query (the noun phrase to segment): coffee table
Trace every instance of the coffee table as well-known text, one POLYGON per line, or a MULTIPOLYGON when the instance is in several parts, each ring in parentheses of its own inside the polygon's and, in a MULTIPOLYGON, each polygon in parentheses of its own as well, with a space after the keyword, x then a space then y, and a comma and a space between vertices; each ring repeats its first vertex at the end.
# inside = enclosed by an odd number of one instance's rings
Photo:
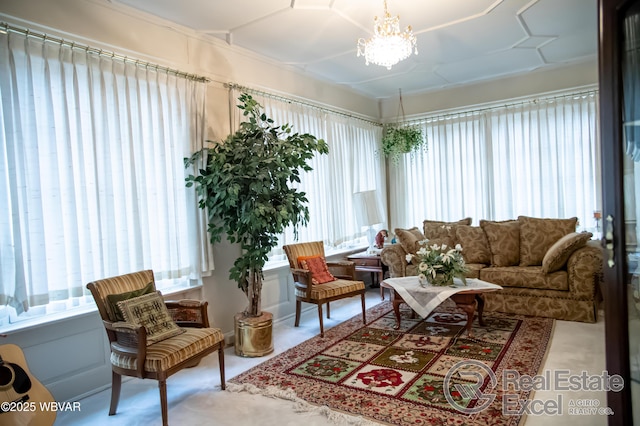
POLYGON ((484 293, 501 290, 502 286, 476 279, 467 279, 467 287, 461 281, 456 279, 456 286, 452 287, 420 286, 417 277, 405 277, 383 280, 380 287, 390 289, 396 322, 394 329, 399 329, 401 322, 399 307, 402 303, 408 304, 413 310, 425 318, 430 314, 432 310, 445 300, 450 299, 467 314, 466 330, 469 337, 473 337, 472 330, 472 323, 477 309, 479 325, 485 326, 482 316, 484 307, 484 293))

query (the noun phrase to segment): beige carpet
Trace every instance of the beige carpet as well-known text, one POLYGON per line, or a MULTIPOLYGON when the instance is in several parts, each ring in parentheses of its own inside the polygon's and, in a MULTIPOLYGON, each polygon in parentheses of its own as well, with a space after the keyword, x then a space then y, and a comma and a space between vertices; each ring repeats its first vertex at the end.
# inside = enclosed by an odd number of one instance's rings
MULTIPOLYGON (((337 424, 322 413, 306 412, 295 403, 287 400, 243 393, 224 392, 220 390, 217 368, 217 358, 215 354, 204 359, 198 367, 180 372, 168 380, 169 420, 171 425, 296 426, 329 426, 337 424)), ((124 382, 118 412, 115 416, 108 416, 110 388, 79 400, 83 411, 72 413, 59 413, 56 425, 72 426, 97 425, 161 425, 157 381, 132 379, 124 382)), ((598 324, 557 321, 549 352, 542 369, 568 368, 577 372, 584 370, 597 375, 604 369, 604 324, 601 314, 598 324)), ((293 327, 293 318, 277 323, 274 327, 275 352, 270 356, 259 358, 243 358, 235 356, 233 348, 226 349, 226 372, 229 379, 313 337, 319 333, 316 309, 311 309, 303 312, 300 328, 293 327)), ((605 426, 608 419, 598 416, 571 416, 566 415, 553 417, 529 416, 524 426, 605 426)), ((359 310, 359 300, 355 299, 332 303, 332 318, 325 321, 325 328, 333 327, 357 314, 359 310)), ((604 392, 575 393, 570 394, 575 398, 596 398, 606 405, 606 396, 604 392)), ((378 289, 369 289, 367 293, 367 306, 371 307, 381 301, 378 289)), ((555 396, 552 391, 535 393, 539 397, 551 398, 555 396)))

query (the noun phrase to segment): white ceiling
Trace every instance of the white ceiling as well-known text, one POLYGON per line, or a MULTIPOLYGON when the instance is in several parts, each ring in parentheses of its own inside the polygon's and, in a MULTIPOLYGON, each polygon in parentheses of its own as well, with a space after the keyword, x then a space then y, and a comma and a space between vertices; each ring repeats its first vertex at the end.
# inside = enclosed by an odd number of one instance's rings
POLYGON ((345 86, 372 98, 396 97, 400 88, 404 94, 425 92, 549 68, 593 60, 597 54, 597 0, 388 0, 388 9, 391 15, 399 15, 402 29, 410 24, 416 36, 419 53, 389 69, 375 65, 365 65, 364 57, 357 57, 357 39, 372 36, 373 18, 383 14, 383 0, 113 0, 192 29, 204 35, 220 38, 231 44, 298 68, 316 78, 345 86))

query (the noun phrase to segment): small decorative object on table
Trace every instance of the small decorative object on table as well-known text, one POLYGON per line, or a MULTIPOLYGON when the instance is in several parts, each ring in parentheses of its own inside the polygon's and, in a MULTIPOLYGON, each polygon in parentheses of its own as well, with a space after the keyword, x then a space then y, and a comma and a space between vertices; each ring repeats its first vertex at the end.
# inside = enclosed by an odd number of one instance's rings
POLYGON ((465 274, 468 273, 462 253, 462 248, 459 243, 453 248, 448 248, 446 244, 438 245, 439 244, 428 245, 428 239, 420 242, 422 246, 415 254, 407 254, 406 258, 407 262, 411 262, 415 258, 418 262, 418 279, 422 286, 428 283, 435 286, 448 286, 453 285, 453 278, 458 276, 466 286, 465 274))
POLYGON ((600 221, 602 217, 602 214, 600 210, 596 210, 595 212, 594 210, 593 216, 595 220, 595 230, 594 234, 598 240, 600 237, 600 221))
POLYGON ((384 230, 379 231, 375 237, 375 247, 381 250, 384 246, 385 241, 388 237, 388 232, 386 229, 382 229, 384 230))

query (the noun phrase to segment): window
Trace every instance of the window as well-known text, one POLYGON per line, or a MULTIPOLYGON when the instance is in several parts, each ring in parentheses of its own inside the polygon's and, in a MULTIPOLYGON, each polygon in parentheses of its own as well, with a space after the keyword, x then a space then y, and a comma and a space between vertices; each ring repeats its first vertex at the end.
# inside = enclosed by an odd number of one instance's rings
MULTIPOLYGON (((316 155, 312 161, 313 171, 302 175, 298 188, 306 193, 309 202, 310 220, 306 227, 299 229, 298 241, 324 241, 328 255, 333 250, 345 249, 356 244, 365 245, 364 232, 356 223, 353 193, 368 190, 376 190, 383 201, 386 191, 384 158, 377 154, 381 139, 382 129, 378 124, 317 107, 255 91, 248 91, 265 109, 266 114, 277 124, 291 123, 294 132, 311 134, 326 141, 329 146, 329 155, 316 155)), ((279 246, 271 252, 270 262, 285 261, 286 257, 281 246, 295 242, 293 229, 289 229, 279 239, 279 246)), ((237 123, 244 117, 238 108, 234 117, 237 123)), ((231 94, 235 99, 239 98, 240 91, 233 90, 231 94)))
POLYGON ((422 119, 418 124, 426 135, 429 144, 427 152, 404 156, 399 165, 390 167, 391 196, 390 203, 392 221, 399 227, 412 227, 426 219, 443 220, 455 220, 472 216, 474 225, 478 225, 480 219, 499 220, 514 219, 521 215, 540 217, 579 217, 581 230, 593 231, 595 226, 594 211, 599 210, 601 187, 598 131, 597 126, 597 92, 588 92, 535 100, 507 106, 422 119))
POLYGON ((0 35, 0 93, 2 98, 0 134, 0 325, 34 315, 63 310, 86 303, 91 299, 84 287, 88 281, 144 269, 154 269, 159 287, 199 279, 203 261, 193 243, 202 237, 196 226, 195 197, 185 188, 183 159, 195 148, 190 146, 203 138, 205 83, 154 68, 93 53, 91 48, 81 49, 14 32, 0 35))

